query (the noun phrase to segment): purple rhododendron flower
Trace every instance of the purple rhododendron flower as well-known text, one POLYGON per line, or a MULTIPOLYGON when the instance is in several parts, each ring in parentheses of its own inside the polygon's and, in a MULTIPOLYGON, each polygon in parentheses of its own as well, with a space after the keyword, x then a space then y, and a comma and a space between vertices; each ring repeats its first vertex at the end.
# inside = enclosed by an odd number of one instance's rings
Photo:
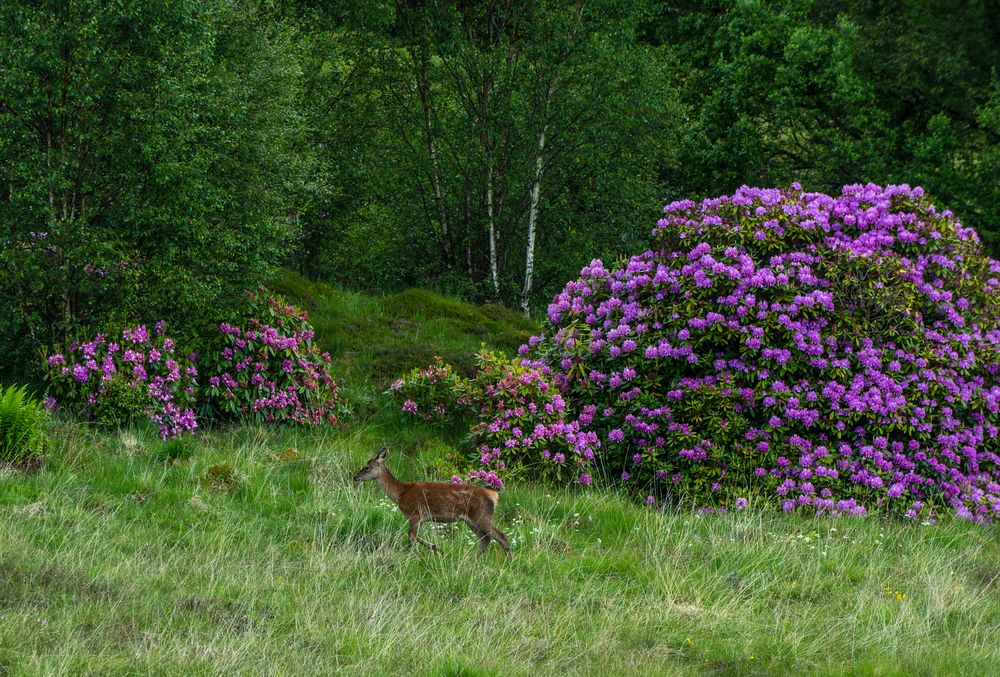
MULTIPOLYGON (((976 234, 909 185, 849 184, 837 195, 807 192, 795 183, 789 190, 742 187, 732 195, 668 204, 652 233, 656 245, 613 268, 593 260, 549 304, 545 332, 529 340, 512 363, 485 360, 473 388, 447 388, 463 381, 440 362, 393 385, 394 395, 428 412, 438 404, 429 393, 456 392, 448 412, 470 412, 481 466, 491 472, 552 459, 555 450, 578 467, 577 482, 590 484, 590 466, 598 465, 642 486, 671 483, 698 505, 723 511, 730 491, 753 490, 789 511, 863 517, 872 506, 913 517, 941 509, 984 524, 1000 517, 1000 441, 1000 263, 985 256, 976 234)), ((737 510, 746 509, 746 497, 734 501, 737 510)))
MULTIPOLYGON (((166 325, 157 322, 157 332, 154 336, 142 325, 124 328, 120 334, 129 347, 122 352, 121 346, 100 333, 90 339, 70 342, 63 352, 53 353, 48 359, 46 377, 58 394, 63 408, 85 415, 92 415, 94 407, 100 405, 114 383, 123 382, 126 387, 137 389, 146 400, 145 407, 150 418, 160 426, 163 437, 177 436, 195 429, 197 425, 191 405, 195 397, 193 378, 197 372, 193 364, 183 364, 173 357, 174 340, 162 335, 166 325), (90 379, 90 372, 100 373, 100 379, 90 379)), ((57 406, 56 399, 49 397, 45 402, 51 409, 57 406)))

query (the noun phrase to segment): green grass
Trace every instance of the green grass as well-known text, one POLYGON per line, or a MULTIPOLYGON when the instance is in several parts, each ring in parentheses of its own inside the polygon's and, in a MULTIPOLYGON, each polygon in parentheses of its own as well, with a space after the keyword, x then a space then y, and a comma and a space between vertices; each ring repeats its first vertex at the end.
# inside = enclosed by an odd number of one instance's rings
POLYGON ((471 373, 475 365, 475 356, 482 344, 513 354, 539 327, 527 318, 501 306, 489 304, 478 307, 447 298, 430 291, 416 289, 381 298, 337 289, 323 283, 312 282, 294 272, 285 270, 274 280, 274 289, 292 302, 307 310, 316 333, 316 342, 334 357, 333 375, 349 397, 364 404, 373 402, 391 381, 415 367, 424 367, 439 355, 463 373, 471 373))
POLYGON ((53 430, 47 462, 39 472, 0 477, 0 674, 727 674, 990 674, 1000 663, 1000 533, 953 520, 934 526, 869 519, 814 520, 755 510, 722 516, 653 512, 612 494, 571 492, 538 485, 513 485, 501 499, 496 522, 513 540, 513 560, 506 562, 495 544, 482 559, 467 527, 424 528, 423 535, 444 547, 445 556, 407 547, 404 520, 371 483, 356 486, 349 478, 384 438, 396 439, 389 464, 404 480, 429 477, 455 450, 433 436, 363 425, 351 431, 271 431, 243 427, 200 434, 189 442, 164 446, 149 429, 103 434, 63 423, 53 430))

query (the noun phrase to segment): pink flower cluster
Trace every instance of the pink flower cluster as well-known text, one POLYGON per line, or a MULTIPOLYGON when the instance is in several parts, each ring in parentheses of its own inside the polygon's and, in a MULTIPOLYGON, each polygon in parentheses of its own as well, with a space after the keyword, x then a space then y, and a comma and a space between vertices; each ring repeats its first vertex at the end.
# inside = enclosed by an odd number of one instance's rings
POLYGON ((329 372, 330 354, 320 352, 313 344, 314 334, 305 313, 261 293, 249 294, 256 313, 267 320, 250 319, 245 328, 224 323, 220 326, 221 346, 202 357, 202 370, 212 374, 198 392, 196 355, 178 356, 174 340, 166 335, 165 322, 156 322, 152 331, 144 324, 125 328, 119 341, 111 341, 102 333, 90 340, 74 342, 45 356, 45 373, 49 383, 48 408, 76 410, 87 416, 108 397, 110 385, 120 381, 141 392, 146 401, 145 413, 159 425, 163 438, 177 437, 198 427, 194 409, 195 401, 212 413, 227 414, 264 423, 289 422, 304 424, 338 423, 350 410, 338 396, 337 386, 329 372))
MULTIPOLYGON (((651 496, 686 496, 703 505, 742 507, 749 492, 773 496, 783 509, 859 515, 877 507, 914 517, 952 510, 957 516, 987 523, 1000 514, 1000 263, 985 256, 974 232, 928 202, 919 187, 847 185, 839 197, 805 192, 795 183, 789 190, 742 188, 731 196, 669 204, 652 235, 657 245, 613 270, 594 260, 548 306, 549 332, 521 347, 522 365, 550 377, 566 402, 566 420, 580 419, 580 431, 595 432, 603 445, 597 461, 606 476, 627 477, 651 496)), ((519 442, 499 410, 493 421, 504 441, 519 442)))
POLYGON ((211 374, 203 397, 217 414, 234 416, 263 423, 284 422, 313 425, 325 423, 338 425, 348 409, 338 395, 337 385, 329 372, 330 355, 320 352, 313 342, 314 332, 308 322, 306 313, 262 293, 249 294, 256 316, 243 327, 222 323, 219 328, 222 344, 212 355, 211 364, 204 369, 211 374))
POLYGON ((585 429, 595 412, 587 408, 576 420, 568 420, 565 399, 541 369, 518 365, 497 354, 485 352, 479 356, 479 368, 474 378, 464 379, 440 360, 424 369, 418 369, 389 387, 393 397, 403 400, 402 412, 425 420, 440 423, 458 419, 470 424, 478 455, 478 469, 471 471, 469 477, 489 486, 502 487, 501 475, 515 469, 528 469, 557 477, 577 477, 583 484, 589 484, 590 476, 583 472, 594 460, 601 445, 597 433, 585 429))
POLYGON ((482 384, 482 391, 474 400, 479 420, 471 429, 477 440, 480 466, 503 473, 511 461, 517 466, 538 464, 542 471, 562 475, 576 476, 593 462, 600 447, 600 442, 595 432, 586 429, 594 412, 585 409, 577 418, 571 419, 567 416, 565 400, 541 369, 507 363, 487 355, 481 359, 478 379, 482 384))
POLYGON ((177 355, 174 340, 166 335, 166 324, 160 320, 151 333, 145 324, 123 328, 117 341, 99 333, 93 339, 70 342, 62 351, 49 353, 43 361, 51 395, 46 399, 50 409, 61 408, 79 411, 85 415, 107 395, 110 383, 123 380, 127 386, 141 391, 146 401, 146 414, 159 425, 162 438, 177 437, 198 427, 192 407, 195 397, 197 371, 194 354, 183 356, 177 355))
POLYGON ((401 407, 403 412, 425 421, 444 422, 462 404, 468 404, 465 381, 440 357, 436 357, 434 363, 422 369, 415 369, 404 379, 398 379, 390 385, 389 393, 396 396, 405 390, 417 400, 406 398, 401 407))

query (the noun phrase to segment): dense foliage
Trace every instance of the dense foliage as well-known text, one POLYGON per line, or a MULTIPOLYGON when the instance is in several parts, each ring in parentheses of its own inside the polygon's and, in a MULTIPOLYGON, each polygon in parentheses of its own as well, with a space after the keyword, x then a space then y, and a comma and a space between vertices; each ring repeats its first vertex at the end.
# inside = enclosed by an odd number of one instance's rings
POLYGON ((312 0, 194 0, 182 3, 16 0, 0 4, 0 282, 0 372, 26 377, 38 349, 73 335, 164 317, 177 336, 209 338, 221 322, 234 322, 240 291, 268 282, 280 262, 335 284, 391 292, 417 285, 530 311, 547 299, 590 258, 613 259, 648 247, 645 223, 671 198, 729 193, 741 185, 786 185, 794 179, 827 193, 854 181, 919 182, 983 236, 988 252, 1000 253, 994 231, 1000 220, 1000 16, 988 3, 731 0, 521 0, 331 3, 312 0))
POLYGON ((290 6, 296 21, 306 26, 308 117, 317 144, 314 200, 303 214, 298 266, 310 275, 383 289, 417 285, 445 286, 472 298, 497 298, 511 306, 521 302, 531 224, 536 235, 533 298, 537 306, 579 269, 578 251, 607 260, 645 248, 643 226, 665 200, 730 193, 741 185, 787 185, 794 180, 828 193, 854 181, 919 182, 981 233, 994 256, 1000 252, 992 234, 1000 221, 1000 86, 995 69, 1000 60, 1000 14, 986 2, 831 3, 819 0, 632 0, 628 2, 456 2, 386 3, 374 0, 341 7, 299 1, 290 6))
POLYGON ((166 334, 166 322, 158 321, 152 331, 145 325, 127 327, 120 332, 99 333, 91 339, 70 340, 64 347, 51 350, 44 359, 50 409, 60 408, 98 423, 121 425, 145 415, 158 424, 163 438, 177 437, 198 427, 196 414, 209 419, 232 418, 260 423, 337 424, 350 409, 338 396, 337 387, 327 368, 331 358, 316 347, 306 313, 276 297, 258 292, 247 294, 249 302, 242 312, 249 315, 239 326, 223 323, 219 327, 219 340, 196 353, 179 356, 175 340, 166 334))
POLYGON ((44 428, 47 418, 47 414, 42 403, 32 398, 24 387, 9 386, 5 388, 0 387, 0 463, 18 463, 41 453, 45 435, 44 428))
POLYGON ((294 23, 307 27, 302 39, 308 97, 303 102, 316 151, 310 204, 302 214, 297 266, 309 275, 382 290, 413 286, 435 286, 477 301, 498 300, 512 306, 550 296, 553 282, 563 280, 579 267, 574 254, 581 248, 606 254, 620 251, 624 239, 645 235, 636 225, 662 203, 656 168, 663 149, 672 141, 680 117, 667 72, 669 60, 638 35, 651 3, 601 0, 586 2, 385 2, 375 0, 342 6, 305 2, 289 3, 294 23))
MULTIPOLYGON (((651 502, 680 494, 710 508, 741 506, 750 491, 778 497, 785 510, 862 514, 876 506, 913 517, 951 509, 964 518, 987 521, 1000 515, 1000 303, 1000 263, 984 255, 975 233, 929 202, 920 188, 850 185, 837 197, 805 192, 795 183, 790 190, 742 188, 730 197, 671 203, 653 233, 657 246, 610 270, 595 259, 548 307, 549 331, 522 348, 522 365, 549 377, 567 402, 562 421, 582 420, 600 438, 599 467, 604 473, 648 490, 651 502)), ((532 446, 540 431, 502 427, 498 447, 532 446)))
POLYGON ((272 13, 256 1, 202 0, 180 3, 85 0, 34 2, 16 0, 0 3, 0 289, 0 366, 22 372, 40 348, 87 330, 92 334, 112 319, 120 325, 152 317, 165 317, 176 331, 188 334, 224 320, 242 290, 266 279, 290 242, 295 186, 302 182, 297 66, 294 53, 272 13))
MULTIPOLYGON (((857 513, 882 504, 912 515, 947 508, 983 521, 996 511, 996 282, 1000 199, 1000 16, 986 3, 894 3, 746 0, 315 2, 308 0, 198 0, 182 3, 14 0, 0 6, 0 370, 30 379, 39 351, 50 345, 44 369, 58 403, 105 424, 151 415, 168 437, 193 429, 196 415, 305 423, 339 422, 345 408, 303 314, 265 298, 247 315, 240 292, 268 281, 281 263, 340 284, 390 290, 422 284, 528 312, 587 260, 647 251, 609 269, 596 260, 549 308, 550 333, 527 344, 521 364, 485 354, 473 377, 438 366, 409 375, 397 388, 411 415, 462 419, 472 427, 482 480, 495 484, 516 468, 589 480, 594 471, 648 488, 651 503, 681 491, 708 506, 730 506, 751 488, 779 493, 785 507, 857 513), (651 239, 641 225, 666 196, 733 193, 728 198, 672 204, 651 239), (746 189, 739 185, 786 185, 795 178, 827 193, 859 180, 891 186, 850 185, 842 195, 746 189), (901 181, 919 181, 959 213, 940 212, 901 181), (174 340, 198 347, 205 380, 196 384, 194 358, 174 357, 174 340), (153 317, 171 321, 172 338, 142 325, 153 317)), ((390 311, 410 303, 404 294, 384 301, 390 311)))

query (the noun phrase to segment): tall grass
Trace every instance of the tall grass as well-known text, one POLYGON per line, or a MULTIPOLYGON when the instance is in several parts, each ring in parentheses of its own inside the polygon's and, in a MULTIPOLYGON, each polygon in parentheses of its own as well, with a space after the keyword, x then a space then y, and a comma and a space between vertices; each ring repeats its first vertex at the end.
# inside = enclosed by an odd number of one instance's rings
MULTIPOLYGON (((140 429, 109 435, 63 426, 56 429, 47 464, 36 474, 8 476, 0 482, 0 671, 30 674, 594 674, 770 674, 774 673, 989 674, 1000 662, 1000 537, 997 530, 956 522, 928 525, 868 519, 813 520, 754 509, 722 516, 654 512, 609 493, 575 492, 542 486, 511 486, 500 501, 496 523, 512 537, 513 559, 508 563, 494 544, 482 559, 466 526, 424 527, 423 535, 446 549, 443 557, 406 544, 404 519, 372 484, 356 485, 349 478, 381 440, 398 432, 365 425, 347 433, 272 431, 244 427, 215 432, 166 451, 154 432, 140 429), (208 483, 209 469, 222 466, 233 481, 208 483)), ((403 479, 425 478, 448 449, 441 441, 408 455, 394 444, 389 466, 403 479)))
POLYGON ((49 434, 44 468, 31 474, 7 466, 0 477, 0 674, 653 674, 990 674, 1000 662, 1000 532, 954 520, 935 525, 867 519, 813 520, 757 508, 721 516, 652 511, 612 493, 513 483, 501 498, 495 521, 513 542, 511 562, 494 543, 484 558, 465 525, 423 526, 422 535, 445 548, 444 557, 406 544, 406 521, 372 484, 354 485, 350 477, 383 441, 390 444, 389 466, 400 479, 447 479, 465 454, 461 435, 404 425, 379 394, 393 377, 440 354, 453 363, 470 359, 483 340, 492 348, 514 348, 531 329, 530 323, 490 306, 472 308, 423 291, 376 299, 313 284, 289 272, 279 282, 280 290, 310 311, 319 343, 334 354, 334 374, 361 410, 351 430, 277 431, 246 427, 216 430, 165 443, 144 427, 109 433, 61 422, 49 434))

